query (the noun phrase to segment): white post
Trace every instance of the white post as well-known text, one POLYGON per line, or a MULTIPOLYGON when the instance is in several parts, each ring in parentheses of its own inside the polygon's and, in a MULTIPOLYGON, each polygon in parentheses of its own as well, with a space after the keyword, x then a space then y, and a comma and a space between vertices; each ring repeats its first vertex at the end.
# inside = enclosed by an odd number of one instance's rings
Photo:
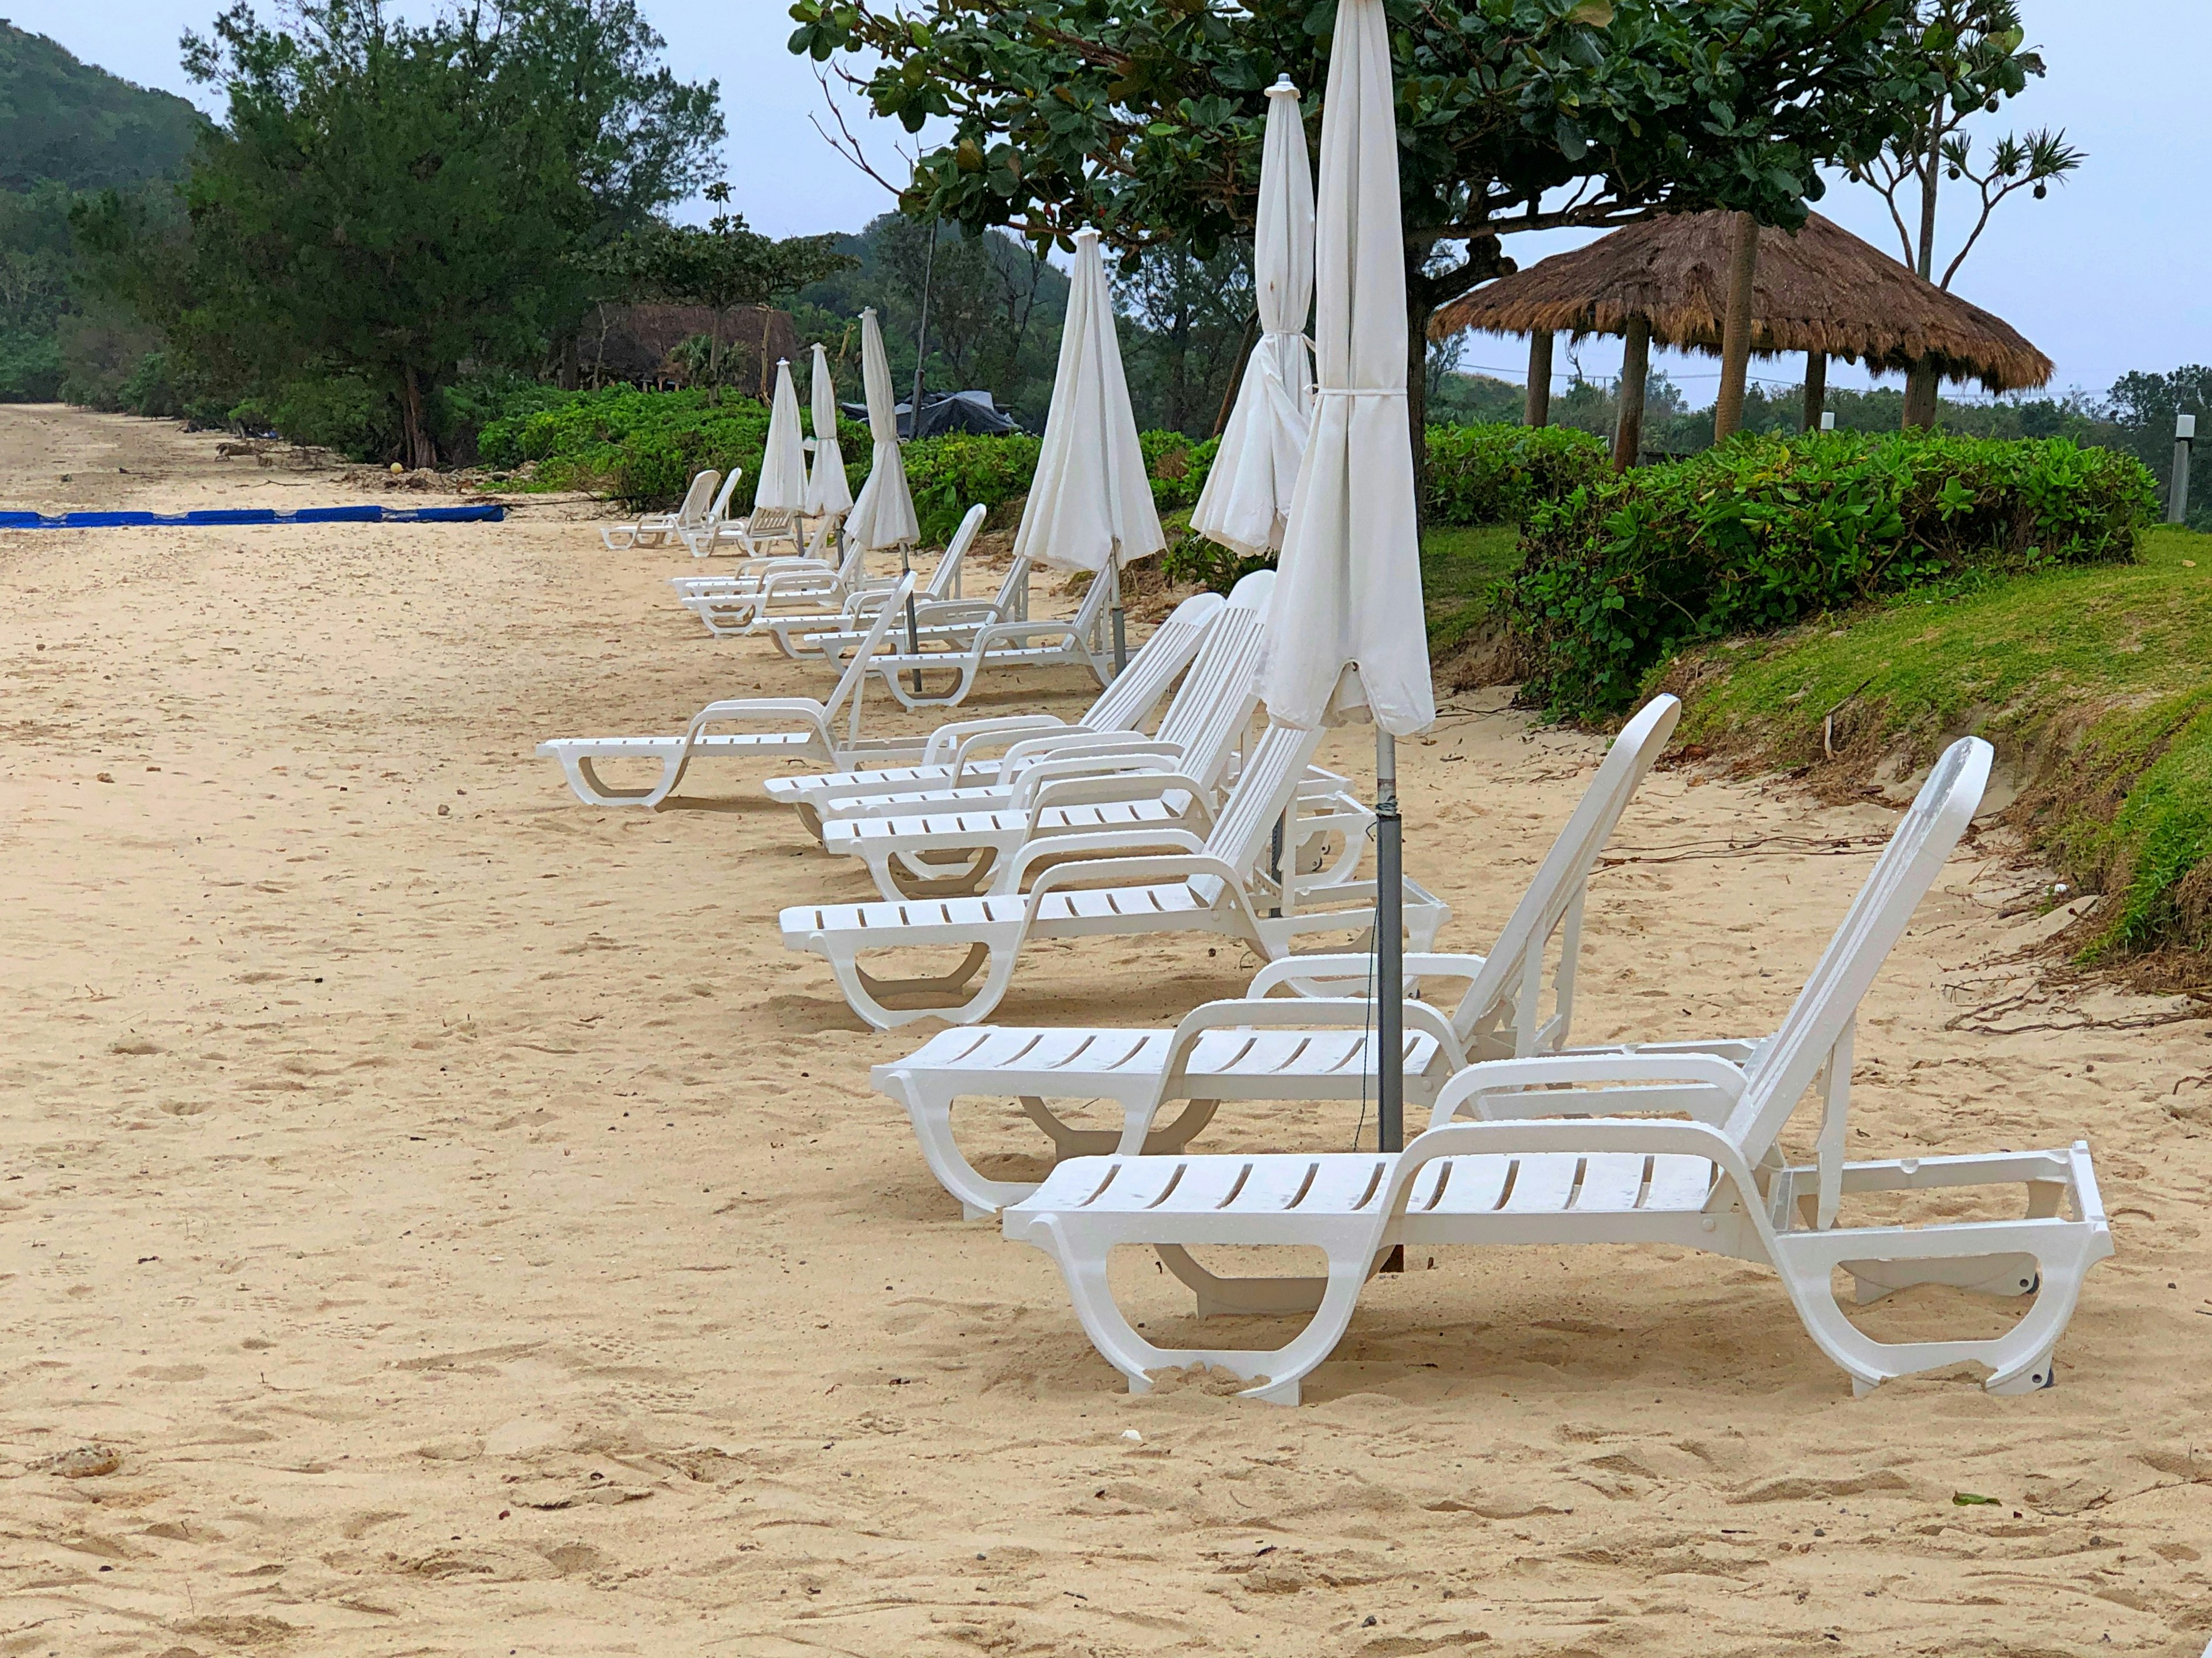
POLYGON ((2194 414, 2182 413, 2176 416, 2174 457, 2166 522, 2178 525, 2185 522, 2196 420, 2194 414))
POLYGON ((1836 415, 1832 410, 1821 412, 1820 430, 1825 431, 1832 431, 1836 429, 1836 415))

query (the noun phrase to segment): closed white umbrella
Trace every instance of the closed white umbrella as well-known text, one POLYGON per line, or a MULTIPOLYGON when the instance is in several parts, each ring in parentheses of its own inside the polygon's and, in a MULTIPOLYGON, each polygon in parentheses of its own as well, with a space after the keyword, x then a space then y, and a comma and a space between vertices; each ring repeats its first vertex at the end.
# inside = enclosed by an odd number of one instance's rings
POLYGON ((1394 738, 1424 730, 1435 718, 1425 632, 1407 399, 1407 330, 1393 83, 1382 0, 1341 0, 1335 21, 1325 98, 1316 228, 1316 396, 1267 621, 1260 671, 1261 696, 1273 721, 1304 729, 1364 705, 1377 726, 1377 980, 1378 1118, 1382 1150, 1402 1147, 1401 827, 1396 799, 1394 738))
POLYGON ((850 512, 854 503, 836 434, 837 409, 824 345, 814 343, 811 392, 811 410, 814 437, 814 455, 805 491, 805 507, 809 515, 842 515, 850 512))
POLYGON ((798 511, 805 509, 807 483, 797 398, 787 361, 780 360, 764 453, 753 499, 754 507, 798 511))
POLYGON ((1079 231, 1052 399, 1037 465, 1013 548, 1015 556, 1072 570, 1089 570, 1115 583, 1113 610, 1116 672, 1126 664, 1126 645, 1118 575, 1122 565, 1163 550, 1165 545, 1138 439, 1097 233, 1089 228, 1079 231))
POLYGON ((913 544, 919 537, 919 526, 904 471, 897 434, 895 392, 877 312, 871 307, 861 313, 863 381, 872 445, 871 470, 847 523, 847 532, 867 551, 913 544))
POLYGON ((1249 557, 1280 549, 1305 439, 1311 404, 1312 363, 1303 331, 1313 298, 1315 216, 1313 183, 1297 88, 1285 77, 1270 88, 1255 239, 1255 273, 1260 334, 1245 368, 1234 407, 1190 523, 1194 530, 1249 557))

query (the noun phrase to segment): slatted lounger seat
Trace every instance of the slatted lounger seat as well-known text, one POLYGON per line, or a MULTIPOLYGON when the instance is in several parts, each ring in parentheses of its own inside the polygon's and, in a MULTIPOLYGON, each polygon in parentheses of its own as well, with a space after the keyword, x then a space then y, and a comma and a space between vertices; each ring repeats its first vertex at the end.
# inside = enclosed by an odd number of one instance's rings
MULTIPOLYGON (((1207 839, 1183 853, 1145 856, 1176 831, 1060 837, 1054 853, 1072 859, 1043 871, 1026 894, 898 902, 799 906, 786 909, 779 919, 786 947, 823 954, 854 1011, 878 1029, 930 1016, 967 1023, 986 1016, 1003 996, 1024 942, 1029 938, 1179 932, 1213 932, 1243 939, 1267 961, 1288 954, 1300 935, 1371 927, 1375 896, 1371 882, 1301 890, 1298 908, 1269 915, 1283 897, 1257 873, 1274 824, 1290 805, 1321 735, 1275 727, 1261 738, 1207 839), (868 951, 918 946, 965 948, 963 963, 941 976, 880 980, 858 965, 868 951)), ((1409 882, 1404 925, 1417 950, 1425 950, 1449 914, 1448 907, 1409 882)))
MULTIPOLYGON (((1377 1092, 1370 1040, 1372 957, 1307 955, 1262 968, 1243 998, 1200 1006, 1171 1030, 974 1027, 942 1031, 912 1055, 873 1069, 874 1086, 905 1107, 931 1170, 973 1219, 1030 1194, 1035 1184, 985 1177, 963 1154, 952 1131, 952 1108, 962 1097, 1015 1096, 1025 1114, 1051 1138, 1054 1157, 1181 1151, 1225 1100, 1366 1101, 1377 1092), (1065 1117, 1068 1103, 1092 1100, 1121 1111, 1118 1132, 1078 1128, 1065 1117), (1267 999, 1284 985, 1304 989, 1313 999, 1267 999), (1170 1126, 1158 1122, 1170 1102, 1188 1104, 1170 1126)), ((1675 726, 1680 704, 1665 695, 1645 706, 1625 727, 1487 955, 1412 955, 1404 967, 1430 995, 1432 982, 1465 981, 1455 1006, 1437 999, 1406 1003, 1406 1099, 1425 1109, 1450 1076, 1472 1060, 1557 1051, 1570 1034, 1587 878, 1633 795, 1675 726), (1547 950, 1554 936, 1560 941, 1547 1004, 1547 950)), ((1721 1048, 1741 1059, 1748 1045, 1729 1042, 1721 1048)))
POLYGON ((1439 1092, 1427 1129, 1399 1153, 1079 1157, 1059 1164, 1033 1195, 1003 1212, 1005 1235, 1043 1248, 1060 1268, 1079 1321, 1100 1352, 1140 1392, 1159 1369, 1216 1364, 1255 1383, 1247 1395, 1288 1405, 1344 1335, 1367 1277, 1395 1246, 1656 1242, 1771 1265, 1808 1333, 1863 1394, 1898 1376, 1970 1363, 1985 1369, 1988 1390, 2009 1394, 2051 1385, 2054 1352, 2088 1269, 2112 1249, 2087 1148, 1850 1162, 1844 1156, 1853 1027, 1858 1003, 1979 805, 1990 761, 1989 745, 1971 738, 1954 745, 1937 765, 1781 1027, 1739 1063, 1713 1053, 1558 1054, 1476 1063, 1439 1092), (1115 1302, 1106 1274, 1109 1253, 1118 1244, 1148 1244, 1197 1296, 1199 1314, 1311 1314, 1304 1329, 1279 1348, 1168 1349, 1134 1329, 1115 1302), (2001 1334, 1893 1343, 1879 1340, 1845 1318, 1831 1281, 1840 1266, 1863 1302, 1928 1282, 2034 1301, 2001 1334), (1910 1224, 1838 1225, 1844 1194, 1989 1186, 2021 1187, 2026 1212, 2017 1218, 1910 1224), (1190 1255, 1194 1247, 1262 1245, 1317 1248, 1328 1260, 1323 1278, 1225 1278, 1190 1255), (1789 1165, 1777 1148, 1780 1133, 1810 1090, 1822 1102, 1814 1162, 1789 1165))
POLYGON ((825 815, 890 811, 927 810, 934 803, 994 809, 1012 804, 1006 786, 1033 762, 1055 756, 1126 751, 1170 759, 1179 757, 1215 699, 1231 693, 1225 674, 1242 659, 1248 679, 1273 572, 1246 577, 1227 603, 1210 593, 1185 600, 1143 645, 1086 713, 1072 724, 1045 715, 1001 716, 954 722, 938 727, 915 765, 766 780, 769 798, 793 805, 811 833, 821 836, 825 815), (1147 737, 1138 726, 1188 665, 1188 669, 1155 734, 1147 737), (988 796, 946 796, 941 792, 963 787, 992 789, 988 796))
MULTIPOLYGON (((859 726, 868 659, 895 620, 896 607, 886 606, 829 698, 760 697, 717 701, 698 712, 682 734, 655 737, 606 737, 549 740, 537 751, 560 762, 574 792, 588 805, 659 807, 674 793, 693 761, 703 758, 777 759, 788 756, 849 765, 873 757, 897 758, 910 756, 917 745, 905 739, 861 739, 859 726), (659 775, 650 786, 627 787, 608 784, 597 773, 599 762, 635 759, 659 762, 659 775), (833 730, 840 714, 849 706, 849 731, 842 744, 833 730), (732 725, 772 726, 778 729, 736 731, 720 729, 732 725)), ((902 604, 908 576, 896 593, 902 604)))

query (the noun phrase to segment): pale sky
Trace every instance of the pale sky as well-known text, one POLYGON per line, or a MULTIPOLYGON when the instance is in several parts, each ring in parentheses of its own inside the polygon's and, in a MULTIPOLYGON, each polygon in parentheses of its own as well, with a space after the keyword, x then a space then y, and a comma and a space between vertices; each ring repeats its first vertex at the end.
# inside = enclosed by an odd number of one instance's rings
MULTIPOLYGON (((2212 361, 2212 224, 2201 197, 2204 66, 2212 61, 2212 7, 2201 0, 2024 0, 2029 39, 2043 46, 2051 74, 1986 122, 1985 131, 2061 125, 2089 157, 2073 181, 2039 203, 2021 196, 2004 204, 1953 286, 1955 291, 2005 317, 2057 362, 2054 392, 2077 386, 2101 392, 2123 372, 2212 361)), ((779 235, 854 228, 890 203, 884 191, 833 152, 807 122, 823 104, 810 64, 783 50, 791 27, 782 0, 642 0, 680 72, 720 81, 730 134, 728 175, 737 203, 757 228, 779 235)), ((131 79, 209 100, 181 76, 176 42, 185 27, 204 27, 224 0, 3 0, 0 8, 18 27, 52 36, 80 57, 131 79)), ((1873 191, 1838 180, 1820 210, 1888 252, 1897 246, 1884 206, 1873 191)), ((1517 379, 1526 355, 1521 342, 1475 336, 1468 362, 1517 379)), ((902 132, 854 110, 855 130, 894 177, 902 132)), ((1709 402, 1715 366, 1705 360, 1662 360, 1697 403, 1709 402)), ((1586 373, 1607 375, 1618 369, 1618 343, 1592 340, 1580 354, 1586 373)), ((1507 247, 1523 265, 1576 240, 1515 236, 1507 247)), ((1954 240, 1967 225, 1961 197, 1942 222, 1954 240)), ((1784 359, 1757 370, 1783 379, 1797 371, 1784 359)), ((1863 383, 1837 365, 1836 384, 1863 383)))

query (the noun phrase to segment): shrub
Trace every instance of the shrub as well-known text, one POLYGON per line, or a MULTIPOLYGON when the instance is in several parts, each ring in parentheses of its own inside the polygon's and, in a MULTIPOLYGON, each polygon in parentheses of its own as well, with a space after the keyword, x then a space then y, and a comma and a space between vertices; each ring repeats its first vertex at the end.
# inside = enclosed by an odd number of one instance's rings
POLYGON ((1536 506, 1561 501, 1578 487, 1596 483, 1604 477, 1610 458, 1606 444, 1588 434, 1560 427, 1532 428, 1502 424, 1431 426, 1427 428, 1427 477, 1425 495, 1425 518, 1432 525, 1464 526, 1523 522, 1536 506))
POLYGON ((1557 714, 1593 714, 1626 707, 1652 671, 1680 647, 1701 639, 1784 627, 1820 613, 1932 582, 1986 572, 2134 558, 2139 532, 2154 516, 2152 478, 2133 459, 2060 439, 2005 441, 1917 434, 1875 436, 1838 432, 1789 438, 1741 438, 1718 450, 1583 487, 1530 514, 1521 570, 1506 584, 1506 610, 1533 662, 1528 689, 1557 714))
MULTIPOLYGON (((969 507, 980 503, 994 510, 1028 493, 1041 448, 1040 439, 1019 434, 993 436, 969 434, 951 434, 910 442, 903 446, 903 464, 925 542, 947 540, 969 507)), ((861 453, 863 475, 871 450, 861 453)))

